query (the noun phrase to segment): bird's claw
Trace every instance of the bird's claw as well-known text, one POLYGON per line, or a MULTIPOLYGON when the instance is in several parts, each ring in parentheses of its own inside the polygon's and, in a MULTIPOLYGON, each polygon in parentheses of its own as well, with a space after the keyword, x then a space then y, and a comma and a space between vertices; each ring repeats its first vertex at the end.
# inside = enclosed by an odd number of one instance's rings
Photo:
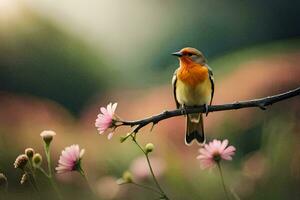
POLYGON ((186 113, 186 107, 184 105, 181 109, 181 113, 182 115, 186 115, 187 111, 186 113))
POLYGON ((208 108, 208 104, 204 104, 205 109, 205 113, 207 117, 209 112, 208 108))

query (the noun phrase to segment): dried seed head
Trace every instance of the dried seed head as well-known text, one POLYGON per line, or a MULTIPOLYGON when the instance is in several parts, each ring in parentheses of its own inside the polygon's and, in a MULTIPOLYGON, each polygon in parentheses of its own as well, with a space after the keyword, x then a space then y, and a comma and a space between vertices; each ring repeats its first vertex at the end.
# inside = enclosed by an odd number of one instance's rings
POLYGON ((24 173, 22 176, 20 183, 23 184, 27 182, 29 178, 29 177, 28 173, 24 173))
POLYGON ((47 146, 48 145, 51 143, 51 142, 53 138, 54 135, 55 137, 56 133, 54 131, 50 130, 44 130, 40 135, 43 139, 47 146))
POLYGON ((28 158, 32 158, 35 152, 33 148, 26 148, 25 150, 25 154, 26 154, 28 158))
POLYGON ((0 190, 4 188, 6 188, 6 187, 8 183, 6 176, 2 173, 0 173, 0 190))
POLYGON ((14 167, 17 168, 22 169, 22 171, 25 167, 28 161, 28 159, 27 155, 23 154, 22 154, 20 155, 16 158, 16 159, 14 163, 14 167))

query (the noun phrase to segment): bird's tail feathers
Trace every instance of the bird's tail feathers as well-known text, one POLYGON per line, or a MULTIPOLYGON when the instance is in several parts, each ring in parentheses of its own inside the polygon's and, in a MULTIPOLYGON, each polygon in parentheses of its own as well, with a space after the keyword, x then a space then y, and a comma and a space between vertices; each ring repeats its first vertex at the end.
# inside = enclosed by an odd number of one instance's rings
POLYGON ((202 114, 189 114, 186 118, 186 127, 185 142, 187 145, 191 145, 194 140, 196 140, 198 144, 203 144, 205 141, 204 131, 203 124, 203 119, 202 114))

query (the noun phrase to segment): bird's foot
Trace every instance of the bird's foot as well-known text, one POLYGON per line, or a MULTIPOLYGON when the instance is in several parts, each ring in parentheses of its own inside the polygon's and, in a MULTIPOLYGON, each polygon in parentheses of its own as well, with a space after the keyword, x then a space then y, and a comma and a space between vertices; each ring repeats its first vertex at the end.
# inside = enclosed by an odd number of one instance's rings
POLYGON ((181 109, 181 113, 182 115, 186 115, 187 114, 186 107, 184 104, 181 109))

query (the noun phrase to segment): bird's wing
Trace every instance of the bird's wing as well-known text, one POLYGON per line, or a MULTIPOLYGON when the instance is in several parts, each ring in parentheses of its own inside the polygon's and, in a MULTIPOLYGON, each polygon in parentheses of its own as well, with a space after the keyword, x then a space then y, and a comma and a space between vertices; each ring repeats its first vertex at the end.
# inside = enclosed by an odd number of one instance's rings
POLYGON ((212 89, 211 94, 211 99, 210 104, 211 106, 212 102, 214 94, 214 88, 215 90, 214 83, 214 79, 212 69, 207 65, 208 70, 209 74, 209 78, 211 83, 211 91, 212 89))
POLYGON ((176 105, 177 110, 180 106, 179 102, 177 100, 176 93, 176 89, 177 77, 177 73, 178 69, 176 69, 173 75, 172 82, 173 92, 174 98, 176 105))

